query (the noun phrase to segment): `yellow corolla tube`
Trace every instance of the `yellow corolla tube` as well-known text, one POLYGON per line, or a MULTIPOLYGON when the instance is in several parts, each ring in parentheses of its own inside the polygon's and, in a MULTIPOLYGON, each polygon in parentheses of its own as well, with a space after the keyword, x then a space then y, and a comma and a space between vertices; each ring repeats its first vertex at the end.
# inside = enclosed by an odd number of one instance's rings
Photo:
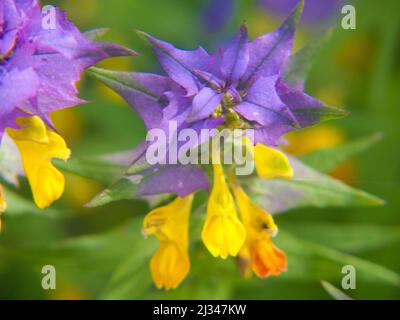
POLYGON ((209 198, 206 219, 202 232, 202 238, 203 242, 207 248, 214 257, 220 257, 225 259, 229 256, 236 256, 243 245, 246 237, 246 232, 242 224, 238 218, 236 207, 233 197, 227 185, 221 164, 213 164, 214 178, 213 188, 209 198))
POLYGON ((247 234, 246 241, 239 254, 244 261, 248 260, 250 266, 254 273, 260 277, 266 277, 270 275, 277 275, 286 270, 287 263, 285 254, 273 244, 271 238, 277 234, 278 229, 273 219, 271 214, 254 204, 240 186, 236 184, 234 187, 234 192, 242 220, 244 224, 247 234))
POLYGON ((157 251, 151 260, 150 265, 153 280, 157 288, 174 289, 185 279, 190 269, 190 262, 188 253, 189 241, 189 217, 193 199, 193 194, 183 198, 179 197, 169 204, 155 209, 146 215, 144 220, 143 231, 145 235, 155 235, 160 241, 160 245, 157 251))
POLYGON ((269 179, 280 178, 284 178, 289 179, 293 178, 294 173, 288 159, 285 154, 278 150, 261 144, 257 144, 254 148, 254 158, 256 166, 257 174, 262 178, 269 179))
POLYGON ((59 199, 63 193, 65 186, 65 180, 63 175, 51 162, 52 158, 57 158, 65 160, 69 158, 71 153, 62 137, 48 128, 40 118, 36 116, 17 118, 17 124, 22 127, 18 129, 6 129, 7 133, 16 144, 20 153, 24 170, 30 184, 35 202, 39 208, 45 208, 51 205, 55 201, 59 199))
POLYGON ((1 214, 6 210, 7 206, 7 205, 4 192, 2 185, 0 185, 0 230, 1 232, 2 228, 1 214))

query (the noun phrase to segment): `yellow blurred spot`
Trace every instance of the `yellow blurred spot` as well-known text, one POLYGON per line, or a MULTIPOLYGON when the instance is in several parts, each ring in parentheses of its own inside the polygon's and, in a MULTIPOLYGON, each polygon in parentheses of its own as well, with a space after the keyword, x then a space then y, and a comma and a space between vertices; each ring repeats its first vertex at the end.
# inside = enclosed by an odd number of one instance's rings
MULTIPOLYGON (((248 26, 251 39, 258 37, 274 30, 280 26, 284 19, 277 19, 273 16, 269 14, 264 10, 260 10, 258 9, 253 12, 249 17, 247 21, 248 26)), ((307 38, 305 34, 302 29, 297 29, 293 48, 293 52, 297 52, 299 49, 303 48, 306 43, 307 38)), ((258 8, 255 6, 256 9, 258 8)))
POLYGON ((3 188, 0 184, 0 233, 2 229, 2 227, 1 214, 6 210, 7 206, 7 205, 3 188))
POLYGON ((316 96, 319 100, 323 101, 328 105, 334 106, 338 106, 339 107, 344 105, 345 93, 343 89, 337 84, 329 84, 331 85, 326 85, 317 91, 316 96))
POLYGON ((68 13, 68 18, 75 23, 79 25, 83 25, 90 24, 91 20, 93 20, 96 16, 97 11, 96 8, 96 0, 85 0, 84 7, 81 1, 62 1, 62 9, 68 13))
POLYGON ((330 175, 335 178, 344 182, 347 184, 352 185, 356 185, 357 177, 358 176, 357 167, 355 162, 351 160, 348 160, 340 165, 336 168, 330 172, 330 175))
POLYGON ((68 186, 65 191, 65 200, 69 201, 69 202, 77 207, 81 207, 85 204, 103 189, 102 184, 96 181, 88 179, 72 174, 65 174, 66 180, 68 186))
POLYGON ((202 232, 202 239, 209 252, 215 257, 219 256, 225 260, 229 255, 233 256, 237 255, 245 240, 246 234, 245 230, 237 215, 235 203, 232 195, 226 183, 221 164, 214 164, 214 183, 212 191, 208 201, 207 216, 202 232))
POLYGON ((340 144, 345 141, 345 135, 341 128, 335 126, 329 125, 322 125, 310 128, 300 131, 290 133, 286 135, 286 137, 289 143, 285 148, 285 151, 291 154, 296 155, 306 154, 322 148, 332 147, 340 144))
POLYGON ((74 108, 67 108, 65 109, 59 110, 52 112, 51 117, 55 127, 56 127, 58 132, 67 140, 72 142, 78 140, 82 135, 84 131, 84 122, 78 111, 74 108))
POLYGON ((49 299, 56 300, 87 300, 92 298, 80 287, 80 286, 70 282, 71 281, 59 280, 61 281, 57 281, 57 289, 55 290, 49 290, 49 299))
POLYGON ((143 229, 144 235, 155 235, 160 241, 160 245, 156 253, 151 260, 150 266, 153 280, 157 288, 174 289, 182 282, 188 273, 190 268, 190 262, 188 254, 189 238, 189 217, 193 198, 193 194, 183 198, 177 198, 168 205, 155 209, 145 216, 143 229))
POLYGON ((362 34, 364 35, 359 35, 348 38, 346 42, 344 42, 336 58, 337 65, 341 68, 341 70, 347 73, 348 75, 353 76, 365 74, 372 65, 376 54, 376 47, 375 42, 371 34, 362 34))
POLYGON ((34 117, 18 118, 16 122, 23 128, 19 129, 6 129, 8 134, 18 147, 21 157, 25 173, 30 184, 35 202, 39 208, 44 208, 49 206, 56 200, 60 198, 64 190, 65 182, 63 174, 55 168, 51 162, 51 158, 58 158, 66 160, 70 157, 70 151, 67 147, 62 137, 45 127, 43 122, 39 117, 35 116, 34 117))

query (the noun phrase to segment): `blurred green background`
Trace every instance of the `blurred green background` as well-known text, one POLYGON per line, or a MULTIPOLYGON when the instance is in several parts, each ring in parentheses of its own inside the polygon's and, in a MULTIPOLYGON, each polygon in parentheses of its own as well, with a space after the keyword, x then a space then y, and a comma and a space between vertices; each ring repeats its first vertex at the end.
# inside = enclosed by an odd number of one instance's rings
MULTIPOLYGON (((194 240, 190 247, 191 270, 187 279, 177 290, 166 292, 157 290, 152 284, 148 265, 158 241, 144 238, 140 232, 142 220, 149 208, 145 201, 123 201, 95 209, 86 209, 82 206, 107 184, 67 174, 67 189, 62 199, 49 209, 41 211, 34 207, 27 182, 21 179, 21 188, 8 195, 9 209, 3 216, 4 227, 0 237, 0 299, 291 299, 331 299, 319 282, 325 280, 340 288, 343 264, 354 264, 357 270, 357 288, 345 293, 356 299, 400 299, 400 128, 400 3, 395 0, 363 0, 353 2, 357 10, 357 30, 344 30, 338 26, 315 58, 307 85, 307 92, 330 104, 346 108, 352 113, 348 118, 331 122, 289 137, 292 144, 288 151, 298 154, 336 145, 378 132, 383 134, 383 139, 364 153, 345 162, 332 172, 335 177, 386 200, 386 205, 378 208, 345 208, 292 210, 275 218, 282 232, 275 241, 288 255, 288 271, 279 277, 242 279, 234 260, 222 261, 212 258, 201 243, 194 240), (57 272, 57 289, 45 291, 41 288, 42 265, 55 265, 57 272)), ((84 0, 45 1, 59 6, 68 12, 69 18, 84 31, 98 27, 112 28, 104 39, 129 46, 142 54, 139 58, 114 58, 99 65, 107 68, 123 70, 160 71, 154 56, 143 40, 136 35, 135 29, 141 30, 185 48, 193 48, 200 43, 210 50, 234 34, 242 21, 247 21, 252 37, 272 31, 283 20, 249 0, 236 1, 232 17, 219 32, 209 32, 201 17, 209 1, 193 0, 84 0)), ((145 136, 144 124, 123 100, 92 78, 85 76, 80 84, 81 96, 92 103, 54 114, 55 125, 66 139, 76 158, 125 150, 135 147, 145 136)), ((296 39, 296 50, 320 33, 319 28, 302 25, 296 39)))

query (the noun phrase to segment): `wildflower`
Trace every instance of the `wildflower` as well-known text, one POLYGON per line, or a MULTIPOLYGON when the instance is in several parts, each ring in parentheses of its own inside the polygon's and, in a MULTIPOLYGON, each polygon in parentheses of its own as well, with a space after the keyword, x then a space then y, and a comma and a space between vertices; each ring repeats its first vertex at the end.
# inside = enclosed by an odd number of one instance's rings
MULTIPOLYGON (((302 91, 302 83, 286 82, 285 77, 291 56, 295 28, 302 6, 302 2, 280 28, 249 42, 247 28, 244 24, 230 45, 211 54, 201 47, 191 51, 178 49, 145 33, 141 33, 150 43, 167 76, 134 72, 119 72, 92 68, 92 74, 122 96, 142 118, 148 130, 157 129, 163 131, 170 141, 169 124, 176 123, 175 131, 179 133, 188 127, 198 132, 202 129, 243 129, 242 134, 254 144, 254 158, 258 175, 265 179, 292 178, 293 171, 286 156, 275 148, 280 143, 282 135, 288 132, 313 125, 326 118, 344 116, 342 111, 328 107, 302 91)), ((185 200, 201 189, 209 191, 209 182, 203 166, 189 164, 178 164, 166 161, 150 164, 146 157, 146 151, 153 146, 147 141, 134 151, 135 158, 124 177, 118 182, 91 201, 90 206, 100 205, 132 194, 142 196, 165 194, 174 194, 179 196, 174 202, 153 211, 145 218, 144 229, 146 234, 155 234, 160 240, 160 247, 150 263, 153 279, 157 287, 174 288, 183 280, 189 269, 187 229, 188 221, 189 200, 185 200)), ((224 168, 232 172, 235 165, 223 164, 218 161, 213 163, 213 185, 209 197, 205 222, 200 237, 208 250, 214 257, 246 256, 246 251, 253 270, 259 276, 277 275, 286 268, 286 255, 273 244, 271 238, 278 231, 271 215, 251 202, 232 174, 225 177, 224 168), (237 206, 240 212, 241 222, 237 212, 237 206)), ((216 137, 210 136, 190 146, 191 150, 216 137)), ((179 147, 173 150, 167 145, 164 151, 178 151, 179 147)))
POLYGON ((177 287, 183 281, 190 269, 190 263, 188 253, 189 237, 188 239, 189 217, 193 198, 192 194, 184 198, 177 198, 168 205, 158 208, 152 211, 145 217, 143 230, 146 235, 154 235, 160 240, 160 244, 159 248, 151 261, 151 271, 154 282, 158 288, 172 289, 177 287))
POLYGON ((6 132, 11 135, 20 152, 25 172, 29 180, 37 205, 42 208, 47 206, 60 197, 64 188, 64 177, 50 163, 51 158, 56 157, 67 159, 70 153, 61 137, 54 132, 50 116, 51 112, 86 102, 77 97, 76 83, 85 69, 106 58, 123 55, 136 55, 133 51, 117 45, 93 41, 80 32, 66 17, 65 13, 57 9, 54 29, 47 29, 42 27, 43 16, 38 1, 4 0, 0 4, 0 143, 4 138, 6 132))
POLYGON ((285 133, 296 129, 306 127, 319 121, 324 110, 324 104, 286 83, 283 78, 284 70, 292 49, 295 27, 300 11, 299 7, 286 21, 281 27, 274 31, 249 42, 247 28, 243 24, 232 43, 225 49, 220 49, 215 53, 210 55, 201 47, 193 51, 187 51, 179 49, 164 41, 159 40, 147 34, 141 33, 149 41, 163 68, 172 80, 185 90, 186 97, 190 97, 192 103, 187 105, 185 122, 191 123, 215 117, 223 118, 226 126, 230 127, 231 118, 235 118, 235 128, 255 129, 254 143, 262 143, 268 145, 277 145, 281 136, 285 133))
MULTIPOLYGON (((178 49, 166 42, 157 39, 145 33, 141 33, 150 43, 167 76, 136 72, 119 72, 93 68, 91 73, 122 96, 143 119, 148 130, 159 129, 164 131, 169 142, 168 125, 173 121, 177 123, 176 129, 178 133, 187 128, 194 129, 197 133, 202 129, 240 129, 251 138, 254 145, 277 146, 286 132, 310 126, 327 118, 344 116, 344 112, 335 108, 327 107, 321 102, 303 92, 299 83, 286 83, 284 79, 290 60, 296 23, 301 13, 301 3, 283 25, 276 30, 249 42, 246 25, 242 26, 236 37, 230 45, 210 55, 202 46, 192 51, 178 49), (248 134, 250 129, 254 130, 254 135, 248 134)), ((169 193, 185 196, 199 189, 208 190, 207 177, 201 173, 202 169, 198 166, 179 165, 171 164, 152 166, 146 163, 144 150, 142 156, 129 171, 127 178, 138 185, 137 191, 138 195, 149 195, 169 193), (199 179, 184 179, 190 173, 199 179), (174 171, 179 184, 172 183, 174 171)), ((203 140, 190 146, 191 150, 207 141, 203 140)))
POLYGON ((240 215, 246 230, 247 235, 245 244, 242 248, 239 255, 244 261, 249 260, 252 270, 260 277, 266 277, 270 275, 277 275, 286 270, 286 255, 272 243, 271 237, 275 236, 278 231, 271 214, 254 204, 239 185, 234 185, 234 192, 237 204, 239 208, 240 215))

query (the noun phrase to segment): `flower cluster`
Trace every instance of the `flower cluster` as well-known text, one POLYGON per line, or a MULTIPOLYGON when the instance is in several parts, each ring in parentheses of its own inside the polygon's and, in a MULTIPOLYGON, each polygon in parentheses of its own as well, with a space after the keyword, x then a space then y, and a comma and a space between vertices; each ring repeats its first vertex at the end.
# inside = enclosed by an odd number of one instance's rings
MULTIPOLYGON (((69 159, 70 152, 62 138, 54 130, 50 118, 50 112, 84 103, 77 96, 78 92, 75 85, 84 70, 101 60, 112 56, 135 55, 133 51, 115 44, 96 42, 80 32, 66 17, 65 13, 54 8, 54 27, 45 29, 42 22, 45 17, 37 0, 2 0, 0 4, 0 143, 7 134, 15 143, 19 151, 25 173, 30 183, 36 204, 41 208, 47 207, 61 196, 64 188, 64 177, 51 163, 51 158, 69 159)), ((1 191, 0 196, 0 213, 6 208, 4 196, 1 191)))
MULTIPOLYGON (((210 253, 215 257, 226 259, 230 256, 239 257, 247 272, 251 270, 260 277, 266 277, 272 275, 278 275, 286 269, 286 255, 272 243, 271 238, 277 234, 278 229, 271 214, 252 202, 234 176, 226 178, 222 164, 213 164, 213 186, 208 201, 206 218, 201 235, 203 242, 210 253)), ((151 271, 156 287, 169 289, 177 287, 188 274, 190 266, 188 251, 189 243, 189 216, 193 199, 193 193, 183 198, 177 197, 172 203, 155 209, 145 217, 143 230, 146 235, 153 234, 160 239, 160 247, 151 260, 151 271)), ((293 175, 293 171, 286 156, 278 150, 259 144, 254 149, 256 165, 259 176, 266 179, 283 178, 290 179, 293 175)))
MULTIPOLYGON (((258 176, 263 179, 289 179, 293 177, 293 170, 287 157, 276 148, 282 140, 282 134, 318 123, 326 116, 343 116, 341 112, 324 104, 303 92, 303 83, 298 76, 288 77, 288 67, 297 59, 291 54, 296 24, 301 16, 302 2, 278 30, 249 41, 247 28, 244 24, 229 45, 211 54, 201 47, 194 50, 183 50, 147 34, 139 32, 150 44, 167 76, 132 72, 119 72, 92 68, 93 74, 123 97, 143 119, 148 130, 156 128, 165 131, 171 121, 177 122, 177 132, 189 128, 197 130, 205 128, 241 130, 242 137, 251 148, 258 176)), ((286 255, 272 243, 271 238, 277 234, 277 228, 271 214, 253 202, 247 194, 241 179, 233 174, 232 166, 220 162, 223 150, 213 149, 211 153, 216 154, 217 161, 212 163, 213 168, 212 189, 209 195, 205 221, 201 235, 203 243, 213 256, 225 259, 231 256, 239 258, 242 266, 261 277, 278 274, 286 269, 286 255)), ((186 276, 190 267, 188 251, 189 245, 189 217, 195 192, 201 189, 210 191, 210 183, 203 166, 165 163, 157 165, 149 165, 146 161, 145 152, 151 145, 144 143, 135 151, 136 157, 123 181, 124 185, 133 185, 135 194, 142 196, 165 194, 174 194, 178 196, 173 202, 150 212, 144 220, 144 234, 154 234, 160 241, 160 247, 150 262, 154 283, 160 288, 176 288, 186 276)), ((113 198, 112 190, 107 190, 91 203, 102 204, 113 198)), ((115 188, 119 192, 125 187, 119 185, 115 188)))
MULTIPOLYGON (((291 179, 294 173, 288 158, 277 148, 285 133, 316 124, 326 117, 343 116, 342 112, 330 107, 303 92, 303 84, 299 76, 287 72, 296 61, 296 57, 291 54, 296 24, 301 17, 302 1, 288 19, 277 30, 249 41, 247 26, 243 25, 230 43, 212 54, 200 47, 195 50, 184 50, 144 33, 140 33, 151 45, 166 74, 162 75, 134 72, 115 72, 91 67, 92 74, 123 96, 144 121, 148 130, 156 129, 166 133, 168 142, 170 124, 175 123, 177 133, 189 129, 199 132, 204 129, 214 129, 214 134, 223 129, 240 130, 240 141, 246 141, 246 150, 251 150, 257 173, 258 179, 291 179)), ((83 71, 102 59, 119 55, 136 55, 133 51, 114 44, 96 42, 81 32, 67 20, 65 14, 56 10, 55 29, 43 29, 39 3, 34 0, 3 0, 0 5, 0 137, 2 145, 7 145, 11 142, 18 151, 24 173, 28 178, 36 204, 43 209, 60 197, 64 189, 64 177, 51 163, 52 158, 69 159, 70 151, 62 137, 56 133, 50 119, 50 112, 83 103, 78 97, 75 85, 83 71)), ((147 235, 155 235, 161 243, 151 262, 151 272, 157 288, 175 289, 184 279, 190 270, 189 247, 189 219, 195 194, 200 189, 210 191, 201 239, 212 256, 226 259, 231 256, 238 258, 246 273, 252 271, 259 277, 278 275, 286 269, 286 255, 271 242, 278 229, 271 214, 255 203, 245 191, 247 185, 233 173, 236 164, 221 163, 223 150, 216 148, 211 150, 212 164, 212 189, 207 174, 208 166, 169 163, 149 164, 145 154, 152 144, 144 143, 135 152, 135 159, 117 192, 133 185, 135 194, 142 196, 172 194, 178 196, 170 203, 152 210, 144 219, 143 231, 147 235)), ((3 189, 0 185, 0 213, 7 208, 3 189)), ((191 150, 213 139, 213 135, 190 145, 191 150)), ((100 195, 101 202, 112 196, 109 190, 100 195)), ((3 162, 0 155, 0 171, 3 162)))

